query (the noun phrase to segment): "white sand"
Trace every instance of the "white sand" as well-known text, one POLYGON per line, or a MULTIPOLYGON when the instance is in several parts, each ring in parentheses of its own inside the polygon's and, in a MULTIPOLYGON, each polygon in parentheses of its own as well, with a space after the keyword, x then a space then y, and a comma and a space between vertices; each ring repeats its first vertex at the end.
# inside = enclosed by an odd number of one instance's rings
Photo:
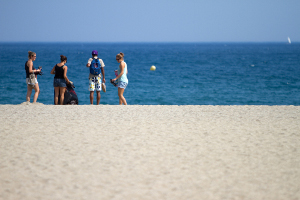
POLYGON ((106 106, 56 106, 26 103, 21 105, 0 105, 0 200, 76 199, 101 200, 111 199, 116 200, 133 199, 151 200, 166 199, 170 200, 227 199, 286 199, 291 200, 300 199, 300 106, 106 106))

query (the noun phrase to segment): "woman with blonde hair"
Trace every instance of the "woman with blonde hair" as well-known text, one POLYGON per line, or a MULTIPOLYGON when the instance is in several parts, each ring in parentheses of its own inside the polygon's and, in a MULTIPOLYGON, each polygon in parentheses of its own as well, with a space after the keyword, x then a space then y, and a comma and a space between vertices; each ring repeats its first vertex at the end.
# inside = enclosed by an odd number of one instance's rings
POLYGON ((26 78, 27 90, 26 101, 29 102, 30 102, 30 98, 32 93, 32 89, 36 90, 33 98, 33 102, 34 104, 37 100, 38 96, 40 92, 39 85, 37 79, 37 73, 38 75, 41 71, 41 69, 35 69, 32 62, 36 60, 36 53, 32 52, 33 51, 28 51, 28 62, 27 60, 25 64, 26 78), (33 83, 29 78, 33 73, 35 77, 33 80, 33 83))
POLYGON ((60 105, 63 105, 64 99, 64 95, 66 90, 67 84, 69 84, 70 81, 69 80, 67 77, 67 66, 65 65, 67 62, 67 57, 62 55, 61 56, 61 62, 55 65, 51 71, 51 74, 55 74, 53 84, 55 92, 55 97, 54 99, 55 105, 58 105, 58 98, 60 94, 60 105))
POLYGON ((114 79, 111 81, 116 82, 114 81, 118 80, 118 91, 119 101, 119 105, 123 105, 121 104, 127 105, 127 103, 125 97, 123 96, 125 88, 127 87, 128 83, 127 73, 128 73, 127 65, 124 60, 124 55, 122 52, 118 54, 117 53, 116 58, 117 62, 120 63, 118 70, 118 76, 114 79))

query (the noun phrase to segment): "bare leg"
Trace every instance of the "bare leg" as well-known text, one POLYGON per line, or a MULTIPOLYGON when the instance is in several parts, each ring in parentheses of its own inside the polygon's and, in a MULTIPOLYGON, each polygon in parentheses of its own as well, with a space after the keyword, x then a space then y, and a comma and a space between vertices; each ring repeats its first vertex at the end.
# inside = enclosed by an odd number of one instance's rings
POLYGON ((90 104, 93 105, 94 91, 90 91, 90 104))
POLYGON ((55 98, 54 99, 55 105, 58 105, 58 101, 59 91, 59 87, 54 87, 55 91, 55 98))
POLYGON ((60 95, 61 93, 60 100, 60 105, 63 105, 64 99, 64 94, 66 90, 66 88, 64 87, 60 87, 60 95))
POLYGON ((119 105, 122 105, 122 102, 124 105, 128 105, 127 104, 125 97, 123 95, 125 89, 121 88, 118 88, 119 103, 119 105))
POLYGON ((101 99, 100 91, 96 91, 97 93, 97 105, 101 104, 100 103, 100 97, 101 99))
POLYGON ((36 83, 34 87, 35 92, 33 100, 33 104, 34 103, 36 102, 39 95, 40 91, 38 83, 36 83))
POLYGON ((30 97, 32 93, 32 88, 33 90, 32 86, 31 86, 27 84, 27 90, 26 101, 30 102, 30 97))

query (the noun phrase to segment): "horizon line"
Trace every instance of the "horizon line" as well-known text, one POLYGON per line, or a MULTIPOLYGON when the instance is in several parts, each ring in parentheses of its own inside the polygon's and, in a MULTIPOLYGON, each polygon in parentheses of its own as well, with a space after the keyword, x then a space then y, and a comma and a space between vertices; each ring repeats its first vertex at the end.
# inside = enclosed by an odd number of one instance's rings
MULTIPOLYGON (((288 45, 288 42, 284 41, 0 41, 0 43, 287 43, 288 45)), ((294 41, 290 44, 296 43, 299 43, 300 41, 294 41)))

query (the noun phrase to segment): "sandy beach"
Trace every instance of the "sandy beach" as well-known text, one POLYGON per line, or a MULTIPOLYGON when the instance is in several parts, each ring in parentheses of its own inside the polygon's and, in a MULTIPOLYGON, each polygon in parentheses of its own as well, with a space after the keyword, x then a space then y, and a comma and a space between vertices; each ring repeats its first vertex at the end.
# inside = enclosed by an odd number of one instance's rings
POLYGON ((120 200, 143 200, 166 199, 170 200, 227 199, 283 199, 295 200, 300 198, 300 106, 143 106, 139 105, 123 106, 100 105, 62 106, 24 103, 20 105, 0 105, 0 200, 53 200, 57 199, 120 200))

